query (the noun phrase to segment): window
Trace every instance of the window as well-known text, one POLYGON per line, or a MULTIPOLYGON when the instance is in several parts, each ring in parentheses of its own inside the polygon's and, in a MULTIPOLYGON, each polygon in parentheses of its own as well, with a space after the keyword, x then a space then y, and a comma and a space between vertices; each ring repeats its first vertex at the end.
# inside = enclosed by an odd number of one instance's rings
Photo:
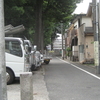
POLYGON ((21 57, 22 57, 22 50, 19 42, 17 41, 6 40, 5 43, 5 52, 9 53, 13 55, 15 55, 21 57))

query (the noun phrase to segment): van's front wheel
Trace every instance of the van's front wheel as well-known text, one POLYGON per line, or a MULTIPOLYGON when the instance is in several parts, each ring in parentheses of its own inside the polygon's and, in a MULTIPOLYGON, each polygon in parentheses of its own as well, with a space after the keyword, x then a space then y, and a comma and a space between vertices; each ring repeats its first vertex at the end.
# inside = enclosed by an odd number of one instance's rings
POLYGON ((7 84, 9 84, 13 83, 14 79, 15 78, 13 73, 10 69, 6 69, 6 76, 7 84))

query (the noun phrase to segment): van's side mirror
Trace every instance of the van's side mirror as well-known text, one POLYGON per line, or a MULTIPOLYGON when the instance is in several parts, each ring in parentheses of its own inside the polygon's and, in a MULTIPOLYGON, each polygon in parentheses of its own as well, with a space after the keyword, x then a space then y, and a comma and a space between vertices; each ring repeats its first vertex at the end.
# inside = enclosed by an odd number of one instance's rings
POLYGON ((35 44, 34 46, 34 51, 38 50, 37 49, 37 46, 35 44))
POLYGON ((29 45, 25 44, 25 50, 28 54, 28 46, 29 45))

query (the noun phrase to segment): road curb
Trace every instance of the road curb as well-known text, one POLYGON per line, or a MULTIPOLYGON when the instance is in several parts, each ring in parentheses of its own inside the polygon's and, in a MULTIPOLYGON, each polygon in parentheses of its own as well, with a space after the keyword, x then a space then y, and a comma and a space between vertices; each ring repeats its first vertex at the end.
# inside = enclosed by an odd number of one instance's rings
POLYGON ((33 94, 34 100, 49 100, 49 94, 47 90, 45 81, 44 80, 45 71, 44 67, 38 71, 35 71, 33 77, 33 94))

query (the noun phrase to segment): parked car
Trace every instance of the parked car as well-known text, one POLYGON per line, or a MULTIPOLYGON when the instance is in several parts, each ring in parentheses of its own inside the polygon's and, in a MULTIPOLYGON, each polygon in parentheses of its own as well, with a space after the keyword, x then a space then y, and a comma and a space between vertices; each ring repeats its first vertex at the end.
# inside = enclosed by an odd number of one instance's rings
POLYGON ((34 56, 35 54, 35 65, 37 68, 41 66, 41 55, 39 51, 35 51, 34 56))
POLYGON ((30 48, 31 46, 31 52, 28 52, 29 56, 29 60, 31 68, 29 69, 32 71, 36 70, 40 67, 42 63, 41 62, 41 55, 39 51, 37 51, 37 46, 34 45, 33 47, 30 41, 31 40, 24 40, 24 43, 28 45, 30 48))

